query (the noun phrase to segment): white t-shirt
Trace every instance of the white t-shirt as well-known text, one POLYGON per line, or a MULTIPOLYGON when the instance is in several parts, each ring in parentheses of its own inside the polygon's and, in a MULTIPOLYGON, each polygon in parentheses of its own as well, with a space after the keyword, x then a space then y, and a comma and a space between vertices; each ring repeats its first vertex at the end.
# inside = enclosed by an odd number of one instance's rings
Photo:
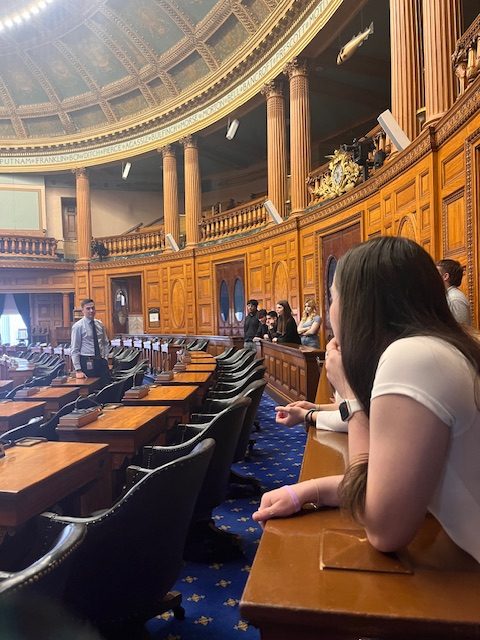
POLYGON ((472 366, 458 350, 442 340, 432 337, 417 336, 398 340, 391 344, 381 356, 376 373, 371 398, 389 394, 397 394, 409 396, 433 412, 451 430, 451 439, 445 466, 437 488, 429 506, 429 511, 437 518, 454 542, 480 562, 480 412, 475 400, 475 382, 479 385, 472 366))

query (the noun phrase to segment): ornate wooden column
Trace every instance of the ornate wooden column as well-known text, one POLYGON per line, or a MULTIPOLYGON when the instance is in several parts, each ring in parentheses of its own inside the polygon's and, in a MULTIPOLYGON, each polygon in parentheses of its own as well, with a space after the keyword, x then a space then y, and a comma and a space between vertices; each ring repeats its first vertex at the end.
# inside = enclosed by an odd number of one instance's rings
POLYGON ((78 253, 78 260, 84 262, 88 262, 91 257, 91 249, 92 233, 91 214, 90 187, 88 173, 85 168, 79 168, 74 170, 76 178, 76 194, 77 216, 77 231, 78 253))
POLYGON ((201 183, 200 176, 199 159, 197 143, 191 136, 182 139, 181 142, 184 146, 185 198, 186 246, 194 246, 198 244, 200 239, 201 203, 201 183))
POLYGON ((311 167, 311 146, 309 88, 307 64, 305 60, 297 59, 287 65, 285 72, 289 76, 290 86, 290 186, 291 212, 293 214, 303 211, 307 206, 309 201, 306 181, 311 167))
MULTIPOLYGON (((180 230, 178 204, 178 189, 177 168, 175 151, 172 145, 168 145, 160 150, 162 154, 163 162, 163 192, 164 214, 164 226, 165 234, 171 234, 176 242, 179 243, 180 230)), ((168 250, 169 246, 164 246, 168 250)))
POLYGON ((424 102, 422 94, 421 73, 422 65, 420 52, 421 22, 418 0, 390 0, 390 31, 391 53, 391 109, 394 117, 411 141, 419 134, 419 128, 417 120, 417 110, 424 106, 424 102))
POLYGON ((426 123, 431 123, 441 117, 453 104, 455 97, 455 85, 451 57, 455 50, 456 42, 460 35, 460 5, 459 0, 443 0, 439 1, 423 0, 423 34, 424 56, 426 123))
POLYGON ((285 216, 287 195, 287 165, 286 142, 285 103, 282 89, 278 81, 270 83, 263 88, 262 92, 266 99, 267 131, 267 165, 268 187, 268 197, 273 203, 281 216, 285 216))

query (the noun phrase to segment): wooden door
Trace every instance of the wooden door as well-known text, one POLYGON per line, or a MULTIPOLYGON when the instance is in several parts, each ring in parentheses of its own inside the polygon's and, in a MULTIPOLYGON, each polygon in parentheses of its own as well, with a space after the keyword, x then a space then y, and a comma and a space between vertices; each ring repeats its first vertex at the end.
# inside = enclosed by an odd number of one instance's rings
POLYGON ((329 310, 331 301, 331 295, 330 290, 338 259, 351 247, 361 242, 360 225, 361 224, 357 223, 347 228, 340 230, 328 235, 321 237, 321 245, 320 249, 321 261, 321 269, 324 295, 322 303, 323 311, 323 327, 326 342, 332 338, 333 334, 330 322, 329 310))
POLYGON ((63 236, 65 241, 74 242, 77 240, 76 217, 76 198, 61 198, 62 212, 63 236))
POLYGON ((221 264, 216 264, 216 287, 217 311, 218 335, 237 336, 243 336, 243 328, 245 316, 245 294, 244 277, 245 271, 244 260, 238 260, 221 264))

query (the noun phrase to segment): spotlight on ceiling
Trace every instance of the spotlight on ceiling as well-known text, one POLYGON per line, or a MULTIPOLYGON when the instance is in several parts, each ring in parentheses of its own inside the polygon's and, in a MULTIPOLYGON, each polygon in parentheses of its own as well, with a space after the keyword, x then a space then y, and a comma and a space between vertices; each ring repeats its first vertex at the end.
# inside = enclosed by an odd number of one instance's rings
POLYGON ((264 205, 265 209, 275 224, 280 224, 284 221, 283 220, 275 206, 271 200, 265 200, 264 205))
POLYGON ((131 167, 132 166, 130 162, 124 162, 126 163, 122 163, 122 178, 123 180, 127 180, 131 167))
POLYGON ((165 239, 172 250, 176 252, 180 251, 180 249, 172 234, 168 233, 165 235, 165 239))
POLYGON ((227 125, 226 138, 231 141, 234 137, 236 133, 239 126, 239 119, 235 119, 230 122, 230 120, 229 120, 227 125))

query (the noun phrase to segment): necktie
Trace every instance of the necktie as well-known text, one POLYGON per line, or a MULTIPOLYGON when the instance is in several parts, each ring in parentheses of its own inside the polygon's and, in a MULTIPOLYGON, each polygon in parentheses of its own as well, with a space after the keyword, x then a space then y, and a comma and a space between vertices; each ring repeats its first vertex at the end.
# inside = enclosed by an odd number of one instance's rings
POLYGON ((99 358, 101 357, 100 352, 98 337, 94 320, 91 321, 92 325, 92 329, 94 346, 94 352, 95 358, 99 358))

